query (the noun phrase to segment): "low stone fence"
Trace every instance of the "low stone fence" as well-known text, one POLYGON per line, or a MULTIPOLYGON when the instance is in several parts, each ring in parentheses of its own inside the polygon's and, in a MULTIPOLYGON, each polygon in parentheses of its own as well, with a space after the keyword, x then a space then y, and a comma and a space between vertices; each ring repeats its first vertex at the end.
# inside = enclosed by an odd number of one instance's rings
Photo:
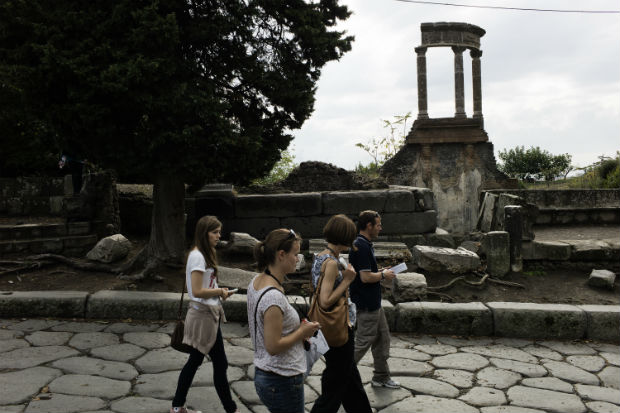
POLYGON ((496 190, 484 191, 496 194, 507 193, 521 197, 528 203, 536 205, 540 210, 534 224, 543 225, 573 224, 588 225, 611 224, 620 224, 620 189, 573 189, 559 190, 526 189, 522 190, 496 190))
POLYGON ((0 214, 16 216, 34 215, 47 216, 58 216, 62 215, 64 195, 72 193, 71 181, 68 188, 65 184, 65 179, 61 177, 56 178, 44 177, 18 177, 16 178, 0 178, 0 214))
POLYGON ((383 226, 382 235, 420 234, 434 232, 436 228, 437 216, 432 192, 426 188, 402 186, 393 186, 385 190, 317 192, 257 195, 235 195, 231 189, 219 187, 199 191, 191 198, 186 198, 187 224, 188 231, 192 230, 198 217, 209 214, 218 216, 224 225, 223 231, 225 237, 231 232, 246 232, 257 238, 264 238, 272 229, 284 227, 293 229, 300 232, 304 238, 322 237, 322 229, 331 215, 342 213, 355 219, 361 210, 375 210, 381 214, 383 226))

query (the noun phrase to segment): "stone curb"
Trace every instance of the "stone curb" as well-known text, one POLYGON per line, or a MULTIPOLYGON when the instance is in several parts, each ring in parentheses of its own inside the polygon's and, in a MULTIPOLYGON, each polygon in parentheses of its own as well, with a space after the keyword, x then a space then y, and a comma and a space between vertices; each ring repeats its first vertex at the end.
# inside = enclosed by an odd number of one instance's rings
MULTIPOLYGON (((542 339, 590 339, 620 342, 620 305, 580 305, 501 302, 440 303, 434 302, 410 302, 393 305, 384 299, 382 303, 391 331, 427 334, 490 336, 542 339)), ((91 294, 79 291, 0 292, 0 318, 47 317, 99 319, 131 319, 172 320, 177 318, 180 295, 176 293, 152 292, 136 292, 104 290, 91 294)), ((247 304, 245 295, 237 294, 224 302, 224 310, 229 321, 247 322, 247 304)), ((306 311, 308 306, 303 297, 289 296, 289 301, 306 311)), ((185 297, 183 306, 186 311, 188 301, 185 297)))

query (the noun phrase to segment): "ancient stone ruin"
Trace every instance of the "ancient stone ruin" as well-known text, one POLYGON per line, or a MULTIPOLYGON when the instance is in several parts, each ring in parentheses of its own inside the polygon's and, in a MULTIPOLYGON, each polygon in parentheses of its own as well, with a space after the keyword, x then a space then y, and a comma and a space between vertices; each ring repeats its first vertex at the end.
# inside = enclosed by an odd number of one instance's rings
POLYGON ((426 187, 432 190, 438 207, 438 226, 452 232, 467 233, 476 227, 479 208, 479 195, 483 189, 516 188, 518 184, 497 169, 492 145, 484 128, 482 109, 480 38, 486 33, 482 28, 466 23, 425 23, 421 24, 422 44, 415 49, 417 55, 418 115, 402 149, 382 167, 381 174, 391 184, 426 187), (430 118, 428 114, 426 64, 426 52, 429 47, 451 47, 454 53, 455 91, 455 115, 449 118, 430 118), (472 62, 473 117, 468 117, 465 111, 464 94, 463 52, 469 49, 472 62))

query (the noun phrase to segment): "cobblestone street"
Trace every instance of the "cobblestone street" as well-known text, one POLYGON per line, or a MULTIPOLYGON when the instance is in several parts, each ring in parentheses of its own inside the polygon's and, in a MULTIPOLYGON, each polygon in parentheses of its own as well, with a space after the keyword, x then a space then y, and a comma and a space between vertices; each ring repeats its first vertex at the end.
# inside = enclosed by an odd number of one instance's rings
MULTIPOLYGON (((372 406, 377 412, 474 413, 594 412, 599 413, 620 412, 620 347, 615 344, 588 342, 570 342, 491 338, 461 338, 446 336, 418 336, 402 334, 393 336, 390 363, 392 374, 403 386, 397 390, 371 387, 372 365, 370 353, 361 361, 359 368, 372 406)), ((144 413, 168 412, 179 372, 187 356, 168 347, 173 323, 146 322, 73 321, 42 319, 0 320, 0 412, 51 413, 93 412, 144 413)), ((228 375, 235 398, 242 412, 266 412, 255 392, 253 382, 253 355, 246 325, 229 323, 223 326, 229 365, 228 375)), ((188 398, 188 406, 207 412, 224 412, 212 384, 211 364, 205 361, 198 372, 188 398)), ((305 394, 308 411, 320 390, 320 374, 324 366, 320 360, 306 381, 305 394)))

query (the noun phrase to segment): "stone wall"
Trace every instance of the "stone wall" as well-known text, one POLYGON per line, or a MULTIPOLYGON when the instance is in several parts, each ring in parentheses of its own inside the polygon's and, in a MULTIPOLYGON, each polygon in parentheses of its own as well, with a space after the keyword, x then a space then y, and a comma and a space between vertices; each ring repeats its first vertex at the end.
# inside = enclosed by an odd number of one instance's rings
POLYGON ((0 178, 0 214, 4 215, 21 216, 50 216, 61 216, 63 211, 63 197, 67 194, 72 194, 71 181, 65 190, 65 185, 64 178, 60 177, 56 178, 44 177, 19 177, 17 178, 0 178))
POLYGON ((385 190, 316 192, 285 194, 251 195, 235 195, 231 189, 228 193, 219 189, 215 191, 199 191, 190 198, 186 198, 187 224, 188 231, 192 231, 198 217, 209 214, 218 216, 224 225, 223 231, 225 237, 231 232, 246 232, 257 238, 264 238, 272 229, 284 227, 293 229, 300 232, 304 238, 321 237, 323 227, 331 215, 342 213, 355 219, 360 211, 367 209, 376 210, 382 215, 383 235, 421 234, 435 231, 437 216, 432 192, 428 189, 402 186, 393 186, 385 190))
POLYGON ((492 145, 489 141, 471 144, 458 143, 428 144, 407 144, 392 158, 385 163, 381 170, 381 174, 391 184, 407 185, 430 188, 434 195, 438 214, 438 226, 451 232, 466 233, 475 229, 477 221, 480 202, 479 197, 481 191, 487 189, 516 188, 516 181, 511 179, 496 169, 492 145))
POLYGON ((521 197, 526 202, 536 205, 539 209, 539 213, 536 219, 535 223, 539 225, 566 225, 574 224, 585 225, 620 224, 620 189, 572 189, 560 190, 528 189, 526 190, 495 190, 485 191, 497 194, 502 193, 507 193, 521 197))

